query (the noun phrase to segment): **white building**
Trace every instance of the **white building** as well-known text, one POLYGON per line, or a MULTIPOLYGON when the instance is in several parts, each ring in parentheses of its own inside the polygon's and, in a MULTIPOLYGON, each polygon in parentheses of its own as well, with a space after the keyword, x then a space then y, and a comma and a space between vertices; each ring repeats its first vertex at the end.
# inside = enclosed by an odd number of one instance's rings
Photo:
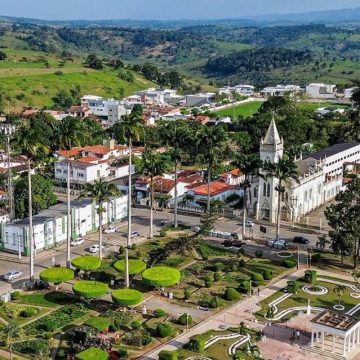
POLYGON ((351 87, 353 88, 348 88, 344 90, 344 98, 349 99, 351 99, 354 91, 358 88, 354 87, 351 87))
POLYGON ((307 86, 306 87, 306 94, 310 96, 311 98, 322 99, 330 99, 335 98, 336 85, 320 83, 312 83, 307 86))
POLYGON ((235 93, 240 95, 243 96, 249 97, 253 95, 255 90, 255 87, 251 85, 244 85, 240 84, 232 87, 228 86, 223 87, 218 89, 219 94, 223 94, 230 95, 231 93, 235 93))
POLYGON ((274 87, 265 87, 265 88, 261 90, 261 95, 262 94, 267 97, 270 96, 284 96, 288 95, 290 96, 295 94, 301 92, 301 87, 296 85, 278 85, 274 87))
POLYGON ((143 105, 165 105, 169 103, 173 99, 178 99, 177 93, 176 90, 168 89, 164 89, 150 88, 148 89, 136 92, 135 94, 141 97, 143 105))
POLYGON ((111 104, 107 106, 107 123, 108 127, 110 127, 114 126, 117 122, 121 121, 122 116, 130 114, 131 110, 131 107, 126 107, 125 104, 111 104))
POLYGON ((84 95, 81 99, 81 106, 90 109, 93 115, 101 117, 109 117, 109 110, 111 107, 113 114, 116 111, 120 113, 124 112, 123 116, 126 114, 125 109, 125 102, 121 100, 111 99, 103 99, 102 97, 91 95, 84 95))
MULTIPOLYGON (((299 174, 299 182, 293 181, 285 185, 285 191, 282 198, 281 213, 282 218, 286 220, 296 220, 319 207, 335 197, 343 188, 343 168, 345 163, 360 163, 360 143, 346 143, 344 144, 337 144, 317 152, 308 155, 302 159, 296 161, 299 174)), ((257 219, 267 219, 271 222, 276 222, 278 198, 279 193, 276 189, 278 185, 278 181, 276 178, 260 177, 253 182, 249 198, 251 202, 253 211, 257 219)), ((276 163, 283 155, 284 148, 283 141, 280 137, 274 120, 272 120, 265 136, 262 140, 260 146, 260 156, 262 160, 276 163)))
POLYGON ((186 95, 185 99, 185 103, 184 105, 189 107, 196 106, 201 106, 206 104, 210 104, 212 101, 213 96, 214 98, 215 93, 208 92, 206 93, 200 93, 192 95, 186 95))
MULTIPOLYGON (((67 208, 66 203, 61 203, 41 212, 33 217, 33 233, 35 245, 35 251, 38 252, 58 245, 67 240, 67 208)), ((88 199, 80 201, 71 201, 71 208, 72 239, 85 235, 90 232, 97 230, 99 226, 99 216, 97 212, 97 206, 88 199)), ((23 255, 29 256, 29 243, 28 239, 29 227, 29 219, 27 218, 16 222, 1 225, 1 247, 3 251, 14 252, 18 253, 19 249, 23 255)), ((104 204, 103 220, 103 224, 109 224, 126 218, 127 214, 127 198, 124 196, 110 201, 104 204)))

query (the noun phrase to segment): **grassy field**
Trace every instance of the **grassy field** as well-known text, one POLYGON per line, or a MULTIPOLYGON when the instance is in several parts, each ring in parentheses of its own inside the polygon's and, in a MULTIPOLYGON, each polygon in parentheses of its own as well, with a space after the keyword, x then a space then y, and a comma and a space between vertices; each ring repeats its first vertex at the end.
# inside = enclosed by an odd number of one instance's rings
POLYGON ((216 112, 217 115, 222 116, 228 116, 232 118, 237 118, 240 116, 244 117, 248 117, 252 115, 258 111, 262 104, 262 102, 258 101, 253 101, 255 102, 251 102, 239 105, 229 108, 221 110, 216 112))
POLYGON ((92 70, 84 67, 82 58, 75 58, 63 64, 58 57, 40 52, 28 51, 19 51, 4 49, 8 57, 6 61, 0 61, 0 93, 5 94, 5 111, 21 110, 24 107, 30 106, 39 108, 52 106, 52 97, 60 90, 66 90, 68 91, 76 86, 80 86, 81 94, 90 93, 96 95, 112 98, 117 98, 129 95, 138 90, 147 88, 155 85, 134 72, 134 82, 128 82, 119 78, 117 72, 109 68, 98 71, 92 70))
POLYGON ((301 102, 303 103, 298 103, 298 107, 300 107, 300 108, 314 111, 319 108, 328 107, 346 108, 350 107, 349 106, 342 104, 338 104, 322 102, 301 102))

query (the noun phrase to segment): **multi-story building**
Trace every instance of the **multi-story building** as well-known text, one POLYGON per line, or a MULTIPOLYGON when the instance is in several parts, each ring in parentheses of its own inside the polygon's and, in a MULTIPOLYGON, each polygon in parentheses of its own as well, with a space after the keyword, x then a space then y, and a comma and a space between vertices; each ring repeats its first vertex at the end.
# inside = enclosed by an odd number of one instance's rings
POLYGON ((300 86, 294 85, 276 85, 278 86, 274 86, 266 87, 261 90, 261 95, 262 94, 267 97, 270 96, 291 96, 297 93, 301 92, 301 90, 300 86))
POLYGON ((312 98, 319 99, 328 99, 335 98, 336 85, 320 83, 312 83, 307 86, 306 87, 306 94, 312 98))
POLYGON ((219 94, 223 94, 230 95, 231 93, 235 93, 239 95, 249 97, 253 95, 254 95, 255 87, 251 85, 244 85, 240 84, 232 87, 230 86, 226 86, 218 89, 219 94))

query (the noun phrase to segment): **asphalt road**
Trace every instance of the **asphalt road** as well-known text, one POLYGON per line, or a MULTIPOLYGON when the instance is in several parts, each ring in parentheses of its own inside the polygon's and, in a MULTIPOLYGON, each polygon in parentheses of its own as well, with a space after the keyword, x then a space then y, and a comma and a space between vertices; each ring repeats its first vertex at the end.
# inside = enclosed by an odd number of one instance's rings
MULTIPOLYGON (((12 289, 21 288, 29 273, 29 264, 28 259, 24 258, 20 261, 16 255, 9 255, 4 253, 0 253, 0 275, 12 270, 18 270, 23 272, 24 276, 17 280, 10 282, 6 282, 1 277, 0 284, 0 294, 4 293, 12 289)), ((35 277, 37 278, 40 271, 57 263, 64 267, 66 259, 66 247, 64 243, 60 247, 39 253, 35 259, 35 277)), ((146 240, 149 235, 149 209, 133 209, 133 231, 138 231, 141 236, 133 239, 133 243, 140 243, 146 240)), ((110 252, 117 252, 120 245, 125 245, 127 236, 127 222, 122 222, 117 225, 117 232, 112 234, 104 234, 103 241, 105 246, 104 255, 110 252)), ((291 240, 295 236, 304 236, 310 240, 310 246, 315 246, 319 235, 318 232, 306 229, 298 229, 287 226, 283 226, 281 232, 281 238, 291 240)), ((228 219, 222 218, 217 221, 215 228, 219 230, 233 233, 234 232, 241 234, 242 227, 241 223, 241 219, 228 219)), ((90 254, 88 250, 91 245, 98 243, 98 232, 85 236, 86 242, 82 245, 72 248, 72 257, 86 254, 90 254)), ((257 238, 265 238, 270 239, 275 237, 276 230, 274 226, 266 225, 267 234, 260 233, 259 226, 257 223, 253 228, 247 230, 247 234, 257 238)), ((154 213, 154 234, 161 230, 161 221, 169 222, 173 222, 173 214, 160 211, 154 213)), ((187 225, 194 226, 198 225, 201 217, 178 214, 178 218, 179 222, 187 225)))

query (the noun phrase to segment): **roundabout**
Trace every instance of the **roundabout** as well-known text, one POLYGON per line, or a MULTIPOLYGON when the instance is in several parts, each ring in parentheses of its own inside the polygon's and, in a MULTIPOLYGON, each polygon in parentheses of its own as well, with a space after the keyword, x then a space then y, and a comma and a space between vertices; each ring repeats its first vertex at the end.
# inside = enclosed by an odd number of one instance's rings
POLYGON ((338 305, 334 305, 333 308, 338 311, 342 311, 346 309, 345 308, 343 305, 337 304, 338 305))
POLYGON ((280 252, 276 253, 277 256, 281 258, 289 258, 293 256, 293 253, 285 251, 280 252))
POLYGON ((350 293, 349 295, 353 298, 358 299, 360 299, 360 293, 350 293))
POLYGON ((301 289, 306 293, 312 295, 324 295, 328 293, 328 289, 326 287, 318 285, 315 287, 312 285, 306 285, 301 289))

